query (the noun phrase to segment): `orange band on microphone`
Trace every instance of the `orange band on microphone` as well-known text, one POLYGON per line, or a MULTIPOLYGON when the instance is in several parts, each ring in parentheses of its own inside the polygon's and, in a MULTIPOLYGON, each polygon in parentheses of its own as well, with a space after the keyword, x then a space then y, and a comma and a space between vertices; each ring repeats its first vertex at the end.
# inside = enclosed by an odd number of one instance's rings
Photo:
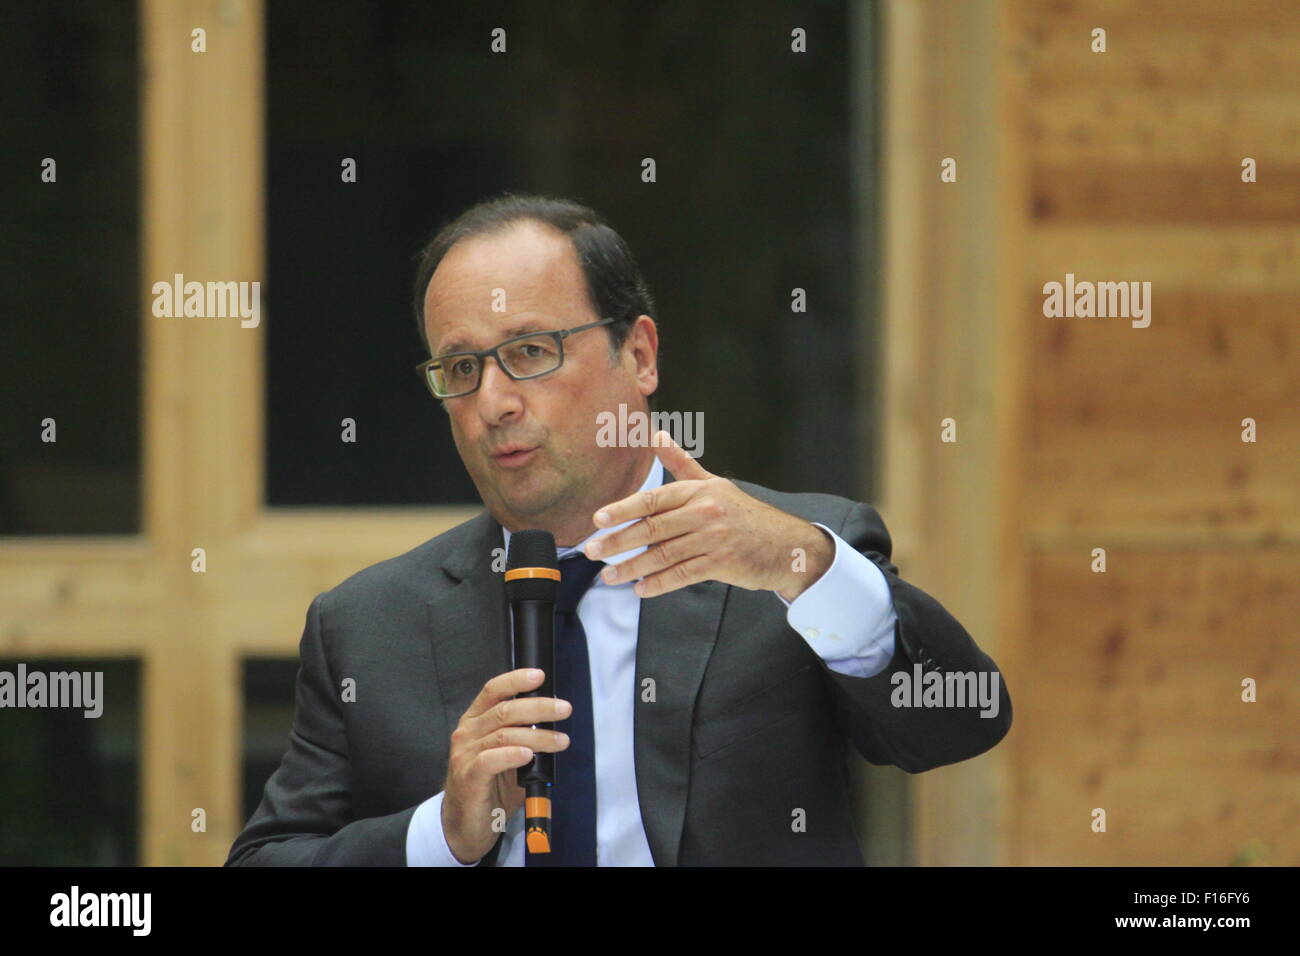
POLYGON ((547 797, 527 797, 525 803, 525 817, 529 819, 538 818, 551 818, 551 800, 547 797))
POLYGON ((561 572, 556 568, 526 567, 509 570, 505 574, 505 580, 509 581, 527 578, 546 578, 561 581, 561 572))

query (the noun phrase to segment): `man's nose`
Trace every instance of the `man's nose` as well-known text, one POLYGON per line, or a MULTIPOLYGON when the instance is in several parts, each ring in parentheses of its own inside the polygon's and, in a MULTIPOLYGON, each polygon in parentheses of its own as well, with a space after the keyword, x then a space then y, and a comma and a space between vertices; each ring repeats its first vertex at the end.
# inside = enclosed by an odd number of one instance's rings
POLYGON ((492 357, 487 357, 481 372, 481 379, 478 391, 479 412, 486 421, 495 422, 513 413, 522 411, 522 403, 519 391, 519 383, 509 377, 492 357))

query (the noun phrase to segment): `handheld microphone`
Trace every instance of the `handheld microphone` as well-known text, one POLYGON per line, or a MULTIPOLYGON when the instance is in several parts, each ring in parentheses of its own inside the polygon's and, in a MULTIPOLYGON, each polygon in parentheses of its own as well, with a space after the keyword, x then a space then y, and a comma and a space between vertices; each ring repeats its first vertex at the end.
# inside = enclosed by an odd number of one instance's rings
MULTIPOLYGON (((544 672, 543 682, 536 689, 519 694, 521 698, 554 696, 554 611, 561 578, 553 534, 544 530, 522 530, 511 535, 505 578, 506 595, 512 611, 514 668, 538 668, 544 672)), ((551 792, 555 775, 555 754, 535 751, 530 763, 517 769, 517 784, 525 789, 525 830, 527 850, 531 853, 551 853, 551 792)), ((554 722, 532 725, 539 729, 554 730, 554 722)))

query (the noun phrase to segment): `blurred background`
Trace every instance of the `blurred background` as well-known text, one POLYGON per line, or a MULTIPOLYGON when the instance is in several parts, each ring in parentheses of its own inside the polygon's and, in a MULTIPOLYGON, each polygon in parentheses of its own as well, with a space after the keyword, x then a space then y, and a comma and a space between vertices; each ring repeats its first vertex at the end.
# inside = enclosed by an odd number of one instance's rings
POLYGON ((471 517, 480 507, 441 413, 412 370, 424 356, 410 312, 415 253, 444 221, 507 189, 572 197, 603 212, 633 247, 659 303, 661 409, 705 413, 705 467, 781 490, 829 492, 875 503, 891 531, 899 571, 951 609, 1004 671, 1016 713, 1011 734, 990 754, 916 777, 845 754, 855 778, 864 851, 870 864, 1300 865, 1300 118, 1300 8, 1294 2, 987 0, 467 3, 319 0, 7 0, 0 8, 4 161, 0 272, 7 295, 0 360, 0 669, 103 671, 104 716, 59 709, 0 709, 0 864, 221 864, 288 745, 299 635, 312 596, 471 517), (151 287, 180 273, 188 280, 262 282, 262 322, 153 316, 151 287), (1070 273, 1082 280, 1152 282, 1152 321, 1044 317, 1042 286, 1070 273), (339 441, 342 419, 356 421, 357 442, 339 441), (1257 702, 1241 701, 1244 679, 1257 681, 1257 702))

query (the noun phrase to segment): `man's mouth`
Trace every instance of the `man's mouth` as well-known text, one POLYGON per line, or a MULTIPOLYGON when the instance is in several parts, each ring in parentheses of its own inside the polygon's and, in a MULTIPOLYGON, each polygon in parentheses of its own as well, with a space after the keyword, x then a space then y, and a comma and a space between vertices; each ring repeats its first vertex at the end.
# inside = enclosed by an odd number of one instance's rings
POLYGON ((520 446, 507 446, 504 450, 492 454, 492 461, 503 467, 518 467, 528 462, 533 457, 539 446, 528 448, 520 446))

